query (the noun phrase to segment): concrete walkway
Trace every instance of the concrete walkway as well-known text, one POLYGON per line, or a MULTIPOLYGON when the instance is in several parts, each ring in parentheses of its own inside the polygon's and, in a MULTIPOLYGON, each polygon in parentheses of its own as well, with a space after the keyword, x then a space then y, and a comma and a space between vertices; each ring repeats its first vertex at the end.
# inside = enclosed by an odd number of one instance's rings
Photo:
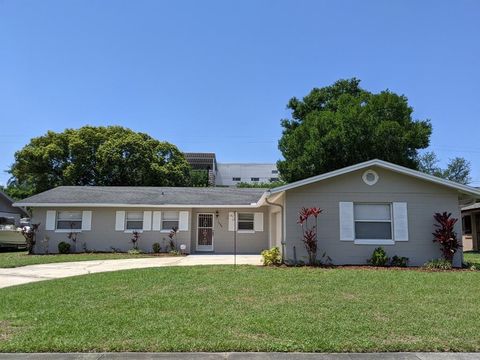
MULTIPOLYGON (((234 263, 234 259, 233 255, 218 255, 211 254, 207 255, 191 255, 184 257, 153 257, 133 259, 103 260, 56 263, 32 265, 14 268, 0 268, 0 288, 40 281, 96 273, 123 270, 155 267, 178 266, 211 265, 229 265, 234 263)), ((261 265, 261 255, 236 255, 237 264, 257 265, 261 265)))
POLYGON ((86 360, 131 359, 149 359, 198 360, 202 359, 211 360, 243 360, 247 359, 262 360, 273 360, 275 359, 284 360, 365 360, 369 359, 380 360, 469 360, 480 359, 480 354, 474 353, 352 353, 336 354, 314 353, 237 353, 231 352, 229 353, 57 353, 23 354, 0 354, 0 359, 38 359, 42 360, 50 359, 54 360, 61 359, 71 360, 76 359, 86 360))

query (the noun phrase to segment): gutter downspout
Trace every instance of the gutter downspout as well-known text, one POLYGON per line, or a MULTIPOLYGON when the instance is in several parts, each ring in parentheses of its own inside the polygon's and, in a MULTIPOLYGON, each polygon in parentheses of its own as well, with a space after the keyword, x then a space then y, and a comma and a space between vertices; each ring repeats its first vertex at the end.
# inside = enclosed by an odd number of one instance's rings
POLYGON ((265 201, 268 205, 281 207, 280 208, 281 210, 281 219, 282 223, 281 230, 281 240, 282 252, 281 250, 282 258, 282 263, 284 262, 285 252, 285 247, 286 243, 284 237, 284 223, 283 225, 284 217, 284 206, 280 204, 273 203, 268 200, 268 198, 271 194, 270 191, 267 191, 268 194, 265 197, 265 201))

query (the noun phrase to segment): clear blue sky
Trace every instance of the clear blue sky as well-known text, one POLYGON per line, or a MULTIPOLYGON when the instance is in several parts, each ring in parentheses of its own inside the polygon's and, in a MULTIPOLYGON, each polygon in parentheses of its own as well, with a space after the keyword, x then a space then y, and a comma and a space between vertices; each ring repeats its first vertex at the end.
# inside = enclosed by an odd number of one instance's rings
POLYGON ((454 156, 463 156, 472 162, 474 185, 480 185, 480 0, 450 1, 377 1, 237 0, 202 1, 38 0, 0 0, 0 183, 5 184, 9 175, 3 172, 13 161, 13 154, 32 138, 43 134, 49 129, 59 131, 84 125, 122 125, 174 143, 183 151, 215 151, 220 162, 273 162, 281 157, 276 145, 281 133, 280 119, 290 115, 285 106, 291 96, 303 97, 311 88, 328 85, 340 78, 359 77, 364 88, 376 92, 386 88, 407 95, 418 119, 430 118, 433 125, 431 148, 445 161, 454 156))

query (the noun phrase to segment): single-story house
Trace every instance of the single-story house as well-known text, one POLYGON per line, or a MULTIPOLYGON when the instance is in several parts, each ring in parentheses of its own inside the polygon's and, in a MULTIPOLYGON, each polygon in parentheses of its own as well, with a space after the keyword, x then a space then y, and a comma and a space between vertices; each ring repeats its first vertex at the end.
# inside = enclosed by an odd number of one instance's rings
MULTIPOLYGON (((33 210, 32 223, 40 223, 35 252, 44 252, 47 239, 50 252, 55 252, 60 241, 68 241, 67 234, 73 231, 78 232, 77 242, 86 243, 86 248, 99 251, 128 250, 132 248, 131 239, 133 231, 140 231, 139 248, 150 252, 154 242, 167 243, 171 227, 178 227, 177 245, 182 245, 187 253, 207 252, 216 253, 233 253, 235 238, 237 253, 259 253, 263 249, 278 246, 286 260, 305 260, 307 255, 301 239, 301 229, 297 222, 299 212, 304 207, 318 207, 324 210, 318 219, 318 255, 326 253, 334 264, 364 264, 376 247, 382 246, 390 257, 394 255, 409 257, 410 265, 421 265, 430 259, 442 257, 438 244, 432 242, 435 212, 451 212, 457 219, 461 218, 460 207, 480 198, 480 190, 442 179, 380 160, 372 160, 272 189, 143 187, 59 187, 20 201, 15 205, 29 207, 33 210)), ((461 266, 462 255, 459 251, 454 260, 454 265, 461 266)), ((455 227, 460 237, 462 230, 460 220, 455 227)))
POLYGON ((462 208, 462 216, 463 238, 463 245, 465 251, 478 251, 480 248, 480 203, 473 203, 473 204, 466 206, 462 208))
POLYGON ((13 205, 14 200, 6 194, 0 190, 0 226, 7 226, 11 225, 16 227, 20 225, 20 219, 23 217, 28 217, 28 213, 22 208, 13 205))

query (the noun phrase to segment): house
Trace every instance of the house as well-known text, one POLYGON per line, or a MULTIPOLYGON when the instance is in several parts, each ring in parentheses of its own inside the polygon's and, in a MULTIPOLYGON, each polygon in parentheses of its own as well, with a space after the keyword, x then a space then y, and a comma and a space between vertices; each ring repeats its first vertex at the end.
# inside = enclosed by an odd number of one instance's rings
POLYGON ((11 225, 16 226, 20 226, 20 219, 23 217, 28 217, 28 213, 24 209, 14 206, 13 205, 13 200, 6 194, 0 190, 0 226, 11 225))
MULTIPOLYGON (((88 249, 107 251, 114 249, 127 250, 131 248, 130 239, 133 231, 140 231, 139 247, 149 252, 154 242, 166 242, 171 228, 178 227, 177 244, 185 246, 185 252, 233 253, 235 238, 238 253, 258 253, 263 249, 278 245, 287 260, 302 260, 307 256, 301 238, 301 230, 297 222, 298 214, 303 207, 318 207, 324 210, 318 219, 318 254, 326 253, 334 264, 364 264, 376 247, 383 246, 389 256, 395 255, 408 257, 411 265, 418 266, 431 259, 441 257, 440 246, 432 241, 435 212, 451 212, 455 218, 460 218, 460 207, 480 198, 480 190, 379 160, 369 161, 272 189, 204 188, 107 187, 59 187, 20 201, 15 205, 32 207, 33 211, 33 223, 41 223, 37 239, 48 239, 50 252, 55 252, 59 241, 67 241, 67 233, 78 232, 78 241, 85 242, 88 249)), ((454 260, 454 266, 461 266, 462 255, 459 251, 454 260)), ((37 252, 45 251, 40 244, 45 241, 37 241, 37 252)), ((461 234, 461 221, 456 226, 457 233, 461 234)))
POLYGON ((476 203, 469 205, 462 208, 462 217, 463 239, 463 247, 464 251, 478 251, 480 247, 480 203, 476 203))
POLYGON ((217 163, 216 157, 215 153, 184 153, 186 159, 194 170, 203 170, 208 171, 209 183, 216 186, 235 186, 239 183, 249 183, 253 184, 274 182, 279 181, 279 173, 275 163, 217 163))

